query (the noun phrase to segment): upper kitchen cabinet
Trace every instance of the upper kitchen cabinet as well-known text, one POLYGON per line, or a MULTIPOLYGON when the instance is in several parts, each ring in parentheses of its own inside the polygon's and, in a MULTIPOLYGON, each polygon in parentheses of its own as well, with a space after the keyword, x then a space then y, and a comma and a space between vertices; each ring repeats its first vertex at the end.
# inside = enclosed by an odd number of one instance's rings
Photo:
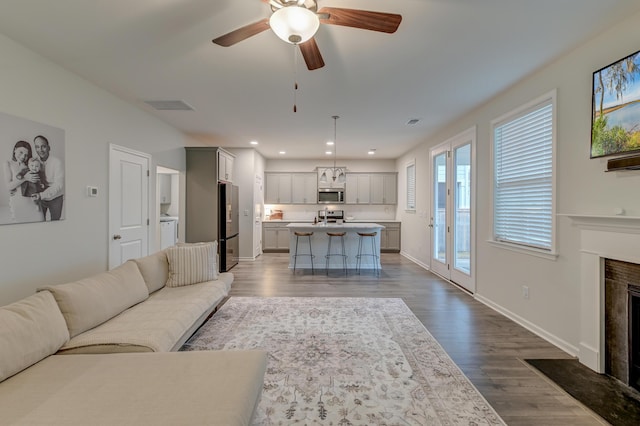
POLYGON ((292 173, 277 173, 267 172, 265 175, 265 204, 291 204, 292 200, 292 173))
POLYGON ((375 173, 370 175, 370 189, 371 187, 370 200, 370 204, 397 204, 397 173, 375 173))
POLYGON ((233 183, 233 165, 235 156, 228 152, 218 148, 217 154, 218 166, 218 181, 233 183))
POLYGON ((345 199, 346 204, 370 204, 370 175, 363 173, 347 173, 346 176, 345 199))
POLYGON ((317 175, 314 171, 309 173, 291 173, 292 191, 292 204, 317 204, 318 180, 317 175))

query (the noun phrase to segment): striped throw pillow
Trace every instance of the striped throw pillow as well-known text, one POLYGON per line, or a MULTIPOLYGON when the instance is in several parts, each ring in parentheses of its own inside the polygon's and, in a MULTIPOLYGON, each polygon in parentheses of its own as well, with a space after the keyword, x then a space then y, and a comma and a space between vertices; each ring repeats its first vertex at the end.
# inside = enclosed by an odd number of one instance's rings
POLYGON ((218 279, 218 273, 216 261, 217 247, 217 241, 212 242, 191 244, 169 247, 166 252, 168 260, 169 272, 169 276, 166 287, 179 287, 218 279))

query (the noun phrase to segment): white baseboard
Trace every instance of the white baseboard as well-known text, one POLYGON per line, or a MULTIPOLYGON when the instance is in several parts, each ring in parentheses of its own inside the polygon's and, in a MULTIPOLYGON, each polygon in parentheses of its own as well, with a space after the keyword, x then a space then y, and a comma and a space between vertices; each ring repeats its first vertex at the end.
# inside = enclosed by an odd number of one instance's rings
POLYGON ((239 262, 254 261, 257 259, 257 255, 256 257, 240 257, 238 258, 239 262))
POLYGON ((413 257, 407 253, 403 251, 400 252, 401 256, 402 256, 422 267, 427 270, 430 270, 430 266, 417 259, 413 257))
POLYGON ((542 338, 546 340, 572 356, 576 356, 581 352, 578 348, 549 332, 516 314, 486 298, 478 294, 474 294, 474 298, 480 302, 491 308, 542 338))
POLYGON ((589 345, 588 345, 581 341, 580 346, 579 358, 580 362, 595 371, 599 373, 604 373, 603 369, 600 362, 600 358, 598 350, 589 345))

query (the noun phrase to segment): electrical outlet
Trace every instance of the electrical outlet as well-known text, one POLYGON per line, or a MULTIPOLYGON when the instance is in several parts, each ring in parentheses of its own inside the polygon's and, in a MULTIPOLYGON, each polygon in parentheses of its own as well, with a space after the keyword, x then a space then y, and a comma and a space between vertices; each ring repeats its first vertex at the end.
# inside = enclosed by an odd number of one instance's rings
POLYGON ((527 286, 522 286, 522 295, 524 299, 529 299, 529 287, 527 286))

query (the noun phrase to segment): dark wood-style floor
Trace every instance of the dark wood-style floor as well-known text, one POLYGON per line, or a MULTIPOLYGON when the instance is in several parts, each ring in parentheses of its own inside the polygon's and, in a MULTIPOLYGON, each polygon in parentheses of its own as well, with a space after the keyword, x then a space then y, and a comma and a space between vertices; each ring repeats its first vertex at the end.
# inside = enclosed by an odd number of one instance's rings
POLYGON ((476 300, 465 292, 398 254, 382 254, 383 269, 378 277, 370 271, 363 271, 360 276, 351 270, 346 278, 340 270, 332 270, 327 278, 324 270, 316 270, 314 275, 308 270, 292 272, 288 267, 288 254, 280 254, 264 254, 254 262, 242 262, 231 270, 236 277, 229 296, 371 297, 400 297, 406 303, 508 425, 598 425, 607 424, 522 361, 528 358, 571 358, 568 354, 476 300))

